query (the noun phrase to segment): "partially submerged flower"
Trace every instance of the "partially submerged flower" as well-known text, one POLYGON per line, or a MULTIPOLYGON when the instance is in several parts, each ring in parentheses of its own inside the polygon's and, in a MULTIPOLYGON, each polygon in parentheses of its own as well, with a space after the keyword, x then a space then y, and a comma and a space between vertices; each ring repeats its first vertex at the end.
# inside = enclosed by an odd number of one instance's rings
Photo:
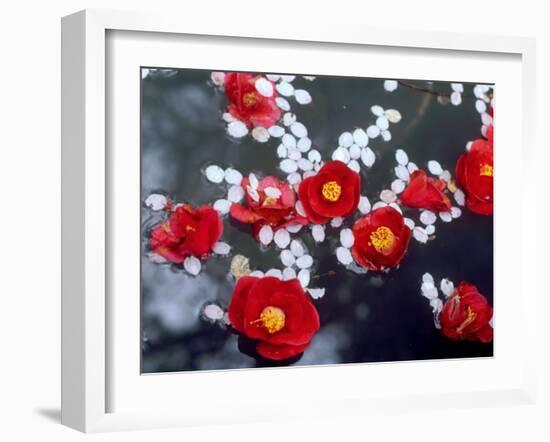
POLYGON ((259 278, 251 276, 242 276, 237 283, 228 310, 229 319, 234 329, 240 333, 258 342, 256 348, 258 353, 265 358, 275 360, 282 360, 290 358, 304 352, 309 345, 313 336, 320 329, 320 322, 318 313, 311 301, 310 296, 306 294, 298 279, 283 281, 275 277, 267 277, 259 278))
POLYGON ((203 206, 194 210, 190 205, 184 204, 177 207, 170 215, 169 219, 152 229, 149 245, 152 251, 171 262, 180 264, 188 257, 193 256, 199 258, 205 258, 211 253, 214 245, 220 238, 223 232, 223 224, 217 211, 209 206, 203 206))
POLYGON ((319 224, 325 223, 336 217, 345 217, 351 215, 358 207, 360 196, 360 178, 359 174, 351 170, 345 163, 336 160, 328 162, 320 169, 316 175, 306 178, 300 183, 299 192, 299 196, 305 212, 308 218, 312 223, 319 224))
POLYGON ((493 163, 493 126, 489 126, 487 130, 487 139, 482 138, 474 141, 471 146, 469 151, 461 156, 458 160, 456 166, 456 171, 457 183, 466 194, 466 205, 473 212, 484 215, 489 215, 493 213, 493 178, 494 174, 493 163))
POLYGON ((426 172, 419 170, 415 170, 410 176, 410 181, 406 188, 400 196, 401 202, 404 205, 410 207, 429 210, 433 212, 447 212, 451 210, 451 203, 450 199, 445 193, 447 183, 443 180, 427 176, 426 172))
POLYGON ((276 96, 275 90, 272 86, 272 96, 263 95, 258 89, 256 84, 259 79, 264 83, 273 84, 269 81, 255 74, 230 72, 225 75, 224 82, 226 95, 229 101, 228 110, 231 115, 244 123, 250 128, 254 126, 260 126, 268 128, 274 125, 281 117, 281 112, 275 100, 276 96))
POLYGON ((274 231, 292 224, 307 224, 307 219, 297 214, 295 207, 296 203, 296 196, 294 190, 287 182, 283 182, 272 176, 268 176, 259 181, 254 178, 247 177, 242 180, 241 185, 245 190, 245 205, 237 203, 233 203, 230 210, 231 217, 241 222, 252 225, 254 235, 257 239, 261 228, 267 225, 274 231))
POLYGON ((397 266, 405 256, 411 237, 411 229, 405 224, 403 216, 397 210, 390 206, 385 206, 374 210, 357 221, 353 227, 354 242, 352 249, 352 255, 356 262, 366 269, 377 271, 382 271, 397 266))
POLYGON ((493 314, 493 310, 489 305, 486 298, 480 294, 475 286, 467 282, 462 281, 451 296, 447 300, 443 307, 440 317, 441 329, 443 334, 447 337, 454 340, 465 340, 487 342, 493 341, 493 329, 490 324, 493 314))

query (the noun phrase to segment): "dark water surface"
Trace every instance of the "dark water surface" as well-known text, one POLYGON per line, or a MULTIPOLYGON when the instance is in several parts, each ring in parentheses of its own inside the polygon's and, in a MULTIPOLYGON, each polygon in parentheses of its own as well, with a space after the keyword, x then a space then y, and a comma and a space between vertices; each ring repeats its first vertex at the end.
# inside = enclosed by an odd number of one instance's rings
MULTIPOLYGON (((315 261, 311 276, 336 270, 336 275, 319 278, 310 286, 327 288, 325 296, 314 302, 321 319, 321 328, 304 354, 294 365, 392 361, 492 356, 493 344, 449 341, 435 328, 428 300, 420 295, 420 280, 423 273, 430 272, 437 281, 446 276, 456 284, 464 279, 476 285, 493 306, 493 217, 473 214, 464 207, 462 217, 448 224, 437 221, 435 240, 423 245, 412 239, 407 254, 400 267, 386 274, 355 275, 338 263, 334 251, 338 245, 338 230, 328 227, 326 241, 315 245, 308 230, 301 235, 315 261)), ((244 173, 255 171, 260 176, 273 175, 282 179, 286 176, 278 169, 277 138, 262 145, 249 136, 237 141, 227 136, 222 118, 226 103, 223 92, 209 84, 210 71, 179 70, 173 75, 150 75, 142 81, 142 201, 151 193, 159 192, 195 206, 211 203, 226 196, 225 186, 209 183, 201 172, 209 163, 224 167, 233 166, 244 173)), ((142 212, 142 369, 143 373, 208 369, 220 369, 278 365, 246 355, 249 345, 223 326, 200 320, 200 309, 211 300, 226 309, 235 283, 228 271, 233 254, 247 255, 253 269, 283 268, 278 257, 280 250, 272 244, 267 251, 262 251, 247 229, 225 217, 223 240, 232 246, 231 256, 215 256, 204 262, 200 276, 193 277, 172 266, 151 263, 146 255, 148 230, 163 218, 145 207, 142 212)), ((454 166, 466 143, 480 137, 481 124, 470 85, 466 84, 461 106, 441 105, 433 95, 401 86, 392 93, 385 92, 382 80, 340 77, 318 77, 313 83, 297 77, 294 85, 309 90, 314 102, 305 106, 293 104, 292 110, 307 127, 314 146, 328 161, 342 132, 373 124, 375 118, 369 109, 375 104, 399 110, 404 117, 400 123, 391 125, 392 140, 387 144, 379 138, 368 142, 378 158, 370 171, 361 168, 362 191, 374 204, 380 192, 394 180, 395 150, 403 147, 411 160, 425 170, 427 160, 435 159, 454 174, 454 166)), ((447 93, 451 90, 449 83, 437 83, 432 86, 447 93)))

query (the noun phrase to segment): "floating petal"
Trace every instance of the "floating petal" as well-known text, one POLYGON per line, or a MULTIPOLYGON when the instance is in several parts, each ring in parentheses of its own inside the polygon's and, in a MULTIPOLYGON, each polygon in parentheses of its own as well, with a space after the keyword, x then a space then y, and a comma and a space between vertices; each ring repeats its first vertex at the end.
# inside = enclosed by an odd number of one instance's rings
POLYGON ((264 245, 269 245, 273 239, 274 234, 272 228, 268 225, 264 225, 260 230, 258 235, 259 239, 260 242, 264 245))
POLYGON ((225 174, 222 168, 216 165, 211 165, 206 168, 205 173, 208 180, 214 183, 218 184, 222 182, 224 180, 225 174))
POLYGON ((188 256, 190 257, 185 258, 184 263, 183 261, 184 268, 188 273, 194 276, 198 275, 200 273, 201 267, 201 263, 199 259, 193 256, 188 256))

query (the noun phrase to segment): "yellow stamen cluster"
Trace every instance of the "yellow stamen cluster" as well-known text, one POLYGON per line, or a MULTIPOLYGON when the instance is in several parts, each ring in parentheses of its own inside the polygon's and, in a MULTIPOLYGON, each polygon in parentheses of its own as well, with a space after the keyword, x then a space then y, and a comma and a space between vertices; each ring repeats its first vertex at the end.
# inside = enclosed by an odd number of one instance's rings
POLYGON ((377 252, 384 254, 390 253, 393 248, 395 241, 395 237, 393 233, 389 228, 385 226, 379 227, 370 234, 370 238, 371 244, 377 252))
POLYGON ((253 322, 260 322, 262 326, 266 329, 268 333, 273 334, 279 331, 284 327, 285 323, 285 315, 284 311, 277 307, 268 306, 261 312, 259 320, 253 322))
POLYGON ((340 185, 335 181, 329 181, 324 183, 322 189, 322 194, 325 199, 329 201, 334 202, 340 198, 342 189, 340 185))
POLYGON ((492 166, 488 164, 483 164, 480 168, 480 176, 482 176, 493 177, 493 166, 492 166))
POLYGON ((243 103, 246 107, 250 107, 255 105, 257 101, 257 100, 256 96, 254 92, 249 92, 245 94, 244 94, 242 99, 243 103))
POLYGON ((464 330, 467 327, 474 322, 477 316, 477 315, 468 305, 467 310, 467 316, 466 318, 460 325, 457 329, 457 333, 461 334, 464 330))

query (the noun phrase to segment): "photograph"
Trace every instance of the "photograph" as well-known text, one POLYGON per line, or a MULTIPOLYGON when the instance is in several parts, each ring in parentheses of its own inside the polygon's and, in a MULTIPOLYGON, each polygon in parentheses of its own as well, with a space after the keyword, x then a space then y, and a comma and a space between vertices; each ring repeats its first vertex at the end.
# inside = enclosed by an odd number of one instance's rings
POLYGON ((140 66, 140 79, 140 202, 141 285, 140 295, 141 374, 197 371, 413 361, 493 357, 494 261, 493 207, 495 84, 427 79, 398 79, 287 73, 242 72, 151 66, 140 66))

